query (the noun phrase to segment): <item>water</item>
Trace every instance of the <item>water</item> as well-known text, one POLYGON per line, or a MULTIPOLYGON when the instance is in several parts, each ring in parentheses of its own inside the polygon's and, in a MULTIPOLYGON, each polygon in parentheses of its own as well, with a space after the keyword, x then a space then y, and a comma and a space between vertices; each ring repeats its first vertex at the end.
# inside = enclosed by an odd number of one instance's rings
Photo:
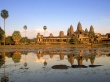
POLYGON ((85 82, 109 82, 110 80, 110 56, 110 49, 108 48, 94 48, 90 49, 86 48, 74 48, 64 49, 66 48, 60 49, 56 48, 54 50, 50 48, 51 49, 47 49, 29 50, 6 50, 6 52, 0 52, 0 79, 3 79, 4 76, 7 76, 9 82, 62 82, 85 82))

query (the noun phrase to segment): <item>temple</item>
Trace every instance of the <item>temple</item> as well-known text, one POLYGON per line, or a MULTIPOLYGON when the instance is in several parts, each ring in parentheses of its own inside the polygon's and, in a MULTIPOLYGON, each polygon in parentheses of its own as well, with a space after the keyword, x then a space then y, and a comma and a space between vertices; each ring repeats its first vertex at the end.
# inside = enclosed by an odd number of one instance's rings
POLYGON ((83 44, 88 44, 92 42, 95 43, 110 43, 110 33, 106 33, 105 35, 101 35, 100 33, 95 33, 94 28, 91 24, 89 31, 87 28, 84 30, 83 31, 82 26, 80 22, 78 22, 77 28, 75 32, 74 29, 72 25, 70 25, 70 26, 67 30, 67 35, 65 35, 63 31, 61 31, 59 32, 59 36, 53 36, 53 35, 51 32, 50 35, 45 37, 42 35, 39 34, 41 33, 38 33, 36 39, 37 37, 36 42, 37 44, 41 44, 44 43, 49 44, 62 43, 67 44, 65 43, 76 44, 78 43, 83 44))

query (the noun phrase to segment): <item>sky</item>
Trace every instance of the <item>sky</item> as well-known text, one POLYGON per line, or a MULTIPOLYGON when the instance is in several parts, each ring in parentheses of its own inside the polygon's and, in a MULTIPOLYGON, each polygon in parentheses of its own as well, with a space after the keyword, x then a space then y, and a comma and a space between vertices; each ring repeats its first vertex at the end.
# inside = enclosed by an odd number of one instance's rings
MULTIPOLYGON (((25 35, 25 33, 23 27, 25 25, 27 25, 26 36, 29 38, 36 38, 38 32, 43 35, 44 33, 43 26, 47 26, 47 29, 45 33, 45 36, 49 36, 50 32, 51 34, 52 32, 53 36, 58 36, 60 31, 64 31, 64 34, 67 35, 67 29, 71 26, 69 25, 73 25, 74 31, 76 31, 78 22, 81 22, 83 30, 86 28, 89 30, 91 25, 93 25, 95 32, 103 34, 110 33, 110 0, 0 0, 0 12, 4 9, 8 10, 9 16, 6 20, 6 33, 7 37, 9 35, 11 36, 14 31, 20 31, 20 32, 23 38, 25 35)), ((0 26, 3 30, 4 28, 4 22, 2 17, 0 17, 0 26)))

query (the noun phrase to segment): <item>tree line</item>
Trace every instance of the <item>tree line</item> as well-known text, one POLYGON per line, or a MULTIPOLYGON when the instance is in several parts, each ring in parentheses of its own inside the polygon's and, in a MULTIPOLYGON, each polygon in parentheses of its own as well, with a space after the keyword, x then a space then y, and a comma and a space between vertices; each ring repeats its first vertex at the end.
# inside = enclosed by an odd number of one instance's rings
MULTIPOLYGON (((26 37, 21 37, 20 31, 14 31, 12 35, 13 36, 8 36, 6 37, 5 35, 5 44, 8 45, 15 45, 19 44, 23 45, 26 44, 30 44, 35 43, 35 38, 31 39, 29 39, 26 37)), ((3 45, 4 43, 4 31, 0 26, 0 45, 3 45)))

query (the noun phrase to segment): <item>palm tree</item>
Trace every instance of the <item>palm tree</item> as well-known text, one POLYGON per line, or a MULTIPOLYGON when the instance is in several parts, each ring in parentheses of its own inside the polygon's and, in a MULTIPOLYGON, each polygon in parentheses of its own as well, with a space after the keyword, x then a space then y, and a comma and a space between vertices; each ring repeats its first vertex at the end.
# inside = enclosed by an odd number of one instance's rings
POLYGON ((44 38, 45 36, 45 32, 47 28, 46 26, 43 27, 44 31, 44 38))
MULTIPOLYGON (((9 15, 7 9, 6 11, 5 9, 1 11, 1 16, 4 20, 4 33, 5 31, 5 19, 8 18, 9 15)), ((5 44, 5 32, 4 34, 4 46, 5 44)))
POLYGON ((23 27, 25 31, 25 45, 26 43, 26 34, 27 26, 25 24, 24 27, 23 27))

